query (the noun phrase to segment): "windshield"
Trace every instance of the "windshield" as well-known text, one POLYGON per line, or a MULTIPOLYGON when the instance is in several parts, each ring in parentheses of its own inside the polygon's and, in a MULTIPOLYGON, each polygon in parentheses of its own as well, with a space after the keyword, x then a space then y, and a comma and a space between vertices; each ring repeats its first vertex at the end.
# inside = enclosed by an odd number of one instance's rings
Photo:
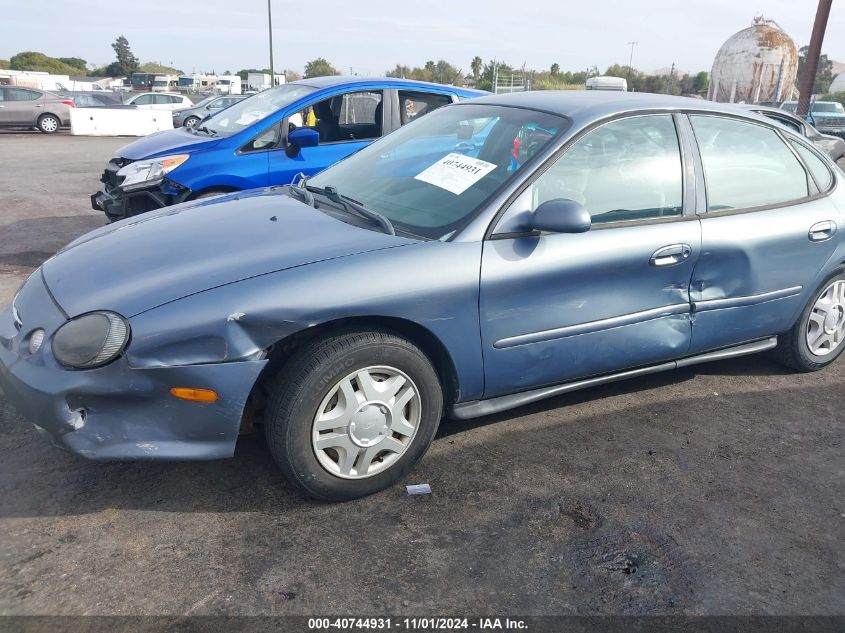
POLYGON ((217 98, 217 95, 212 95, 207 97, 196 103, 192 106, 190 107, 196 108, 204 106, 211 102, 213 100, 217 98))
POLYGON ((461 227, 487 199, 504 185, 535 155, 570 124, 562 117, 527 109, 469 104, 443 107, 403 127, 308 180, 308 188, 334 187, 339 195, 353 200, 387 217, 397 230, 430 239, 444 239, 461 227))
POLYGON ((286 106, 316 90, 312 87, 299 84, 286 84, 286 85, 264 91, 244 100, 238 102, 204 123, 205 127, 221 136, 228 136, 239 132, 286 106))

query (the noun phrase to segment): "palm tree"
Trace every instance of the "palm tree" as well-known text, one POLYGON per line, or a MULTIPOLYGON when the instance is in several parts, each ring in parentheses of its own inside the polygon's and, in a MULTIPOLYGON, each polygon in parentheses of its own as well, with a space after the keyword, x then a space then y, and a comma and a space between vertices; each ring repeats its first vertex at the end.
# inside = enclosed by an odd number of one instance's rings
POLYGON ((481 71, 483 64, 483 60, 479 56, 475 56, 471 62, 471 69, 476 86, 477 86, 480 76, 481 71))

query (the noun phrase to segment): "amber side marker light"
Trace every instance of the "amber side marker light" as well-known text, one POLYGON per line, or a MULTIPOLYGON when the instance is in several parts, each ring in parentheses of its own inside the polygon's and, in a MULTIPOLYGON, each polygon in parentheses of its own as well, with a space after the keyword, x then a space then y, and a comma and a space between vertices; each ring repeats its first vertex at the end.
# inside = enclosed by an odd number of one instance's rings
POLYGON ((175 387, 170 389, 170 393, 175 397, 189 401, 203 403, 212 403, 218 400, 217 392, 209 389, 175 387))

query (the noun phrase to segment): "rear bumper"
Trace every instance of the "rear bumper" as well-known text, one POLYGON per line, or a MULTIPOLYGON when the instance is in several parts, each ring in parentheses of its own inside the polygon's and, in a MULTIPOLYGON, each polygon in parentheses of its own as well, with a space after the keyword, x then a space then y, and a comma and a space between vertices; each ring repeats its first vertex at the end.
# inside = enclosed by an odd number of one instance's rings
POLYGON ((0 312, 0 389, 10 403, 57 447, 94 459, 119 459, 192 460, 231 457, 234 451, 245 404, 259 374, 266 364, 265 360, 153 368, 132 368, 124 355, 105 367, 89 370, 67 370, 56 362, 51 353, 51 336, 66 319, 47 292, 40 275, 36 273, 21 290, 18 306, 20 321, 14 322, 11 306, 0 312), (220 396, 215 403, 203 404, 178 399, 170 394, 170 389, 177 386, 212 389, 220 396), (28 355, 27 334, 40 326, 46 333, 43 346, 33 355, 28 355))

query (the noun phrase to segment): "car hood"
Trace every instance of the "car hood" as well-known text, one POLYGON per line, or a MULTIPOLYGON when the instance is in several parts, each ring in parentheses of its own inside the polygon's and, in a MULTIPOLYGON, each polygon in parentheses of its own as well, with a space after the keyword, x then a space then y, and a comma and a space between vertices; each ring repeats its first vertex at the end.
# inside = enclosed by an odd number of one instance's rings
POLYGON ((43 265, 44 278, 59 305, 72 317, 93 310, 110 309, 128 317, 195 293, 264 274, 335 258, 416 243, 412 240, 350 225, 276 191, 256 190, 166 208, 104 227, 77 239, 43 265))
MULTIPOLYGON (((209 149, 217 145, 221 139, 193 133, 184 128, 168 129, 141 138, 121 148, 117 153, 120 157, 132 160, 137 160, 177 153, 209 149)), ((169 117, 173 116, 170 111, 161 111, 169 117)))

